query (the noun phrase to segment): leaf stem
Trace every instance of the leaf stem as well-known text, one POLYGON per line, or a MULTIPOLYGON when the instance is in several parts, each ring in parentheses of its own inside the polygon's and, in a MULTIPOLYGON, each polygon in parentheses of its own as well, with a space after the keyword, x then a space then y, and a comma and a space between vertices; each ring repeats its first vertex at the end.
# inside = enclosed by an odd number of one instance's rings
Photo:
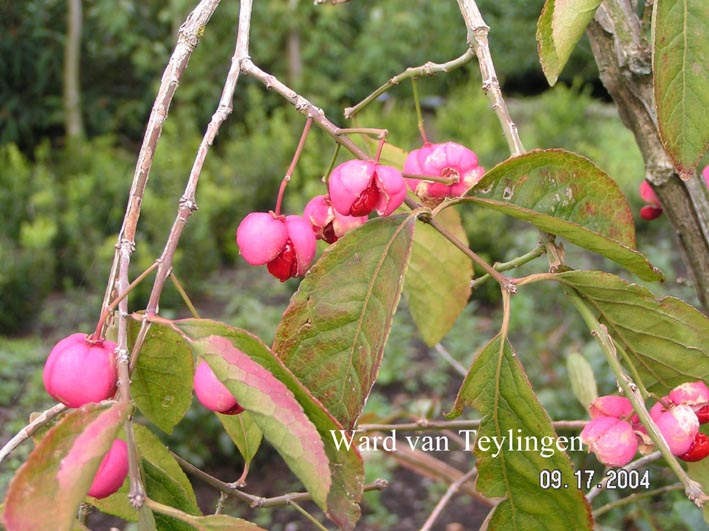
POLYGON ((473 262, 479 266, 496 281, 500 285, 502 290, 512 294, 516 293, 517 288, 513 280, 508 278, 501 274, 486 262, 466 245, 459 240, 439 223, 433 218, 424 221, 428 223, 455 246, 470 258, 473 262))
POLYGON ((707 498, 703 492, 700 484, 689 477, 670 450, 659 429, 645 407, 644 400, 637 387, 624 372, 623 368, 618 360, 616 347, 605 326, 601 324, 576 290, 569 289, 568 293, 571 300, 581 315, 604 352, 608 363, 615 375, 620 386, 623 390, 626 397, 630 400, 644 427, 657 448, 661 453, 670 468, 678 478, 684 487, 686 496, 699 507, 703 506, 707 498))
MULTIPOLYGON (((545 247, 540 245, 527 253, 507 262, 497 263, 492 266, 496 271, 505 271, 520 267, 543 255, 546 251, 545 247)), ((471 281, 471 287, 474 289, 483 284, 491 278, 489 274, 486 274, 471 281)))
POLYGON ((306 140, 312 123, 312 117, 308 117, 304 127, 298 144, 289 167, 281 183, 275 208, 275 212, 276 216, 280 216, 283 196, 287 185, 290 181, 292 174, 293 174, 306 140))
POLYGON ((425 132, 423 116, 422 114, 419 97, 418 88, 415 77, 412 77, 411 80, 414 103, 417 116, 417 123, 420 134, 423 142, 428 144, 428 140, 425 132))

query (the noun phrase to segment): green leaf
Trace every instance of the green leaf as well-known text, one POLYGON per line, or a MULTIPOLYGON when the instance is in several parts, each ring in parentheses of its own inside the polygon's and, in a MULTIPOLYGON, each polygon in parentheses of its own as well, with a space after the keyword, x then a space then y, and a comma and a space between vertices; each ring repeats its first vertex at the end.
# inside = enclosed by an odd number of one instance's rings
MULTIPOLYGON (((134 426, 135 437, 147 495, 153 500, 169 505, 193 515, 201 515, 192 486, 182 469, 166 447, 162 443, 148 428, 138 425, 134 426)), ((164 515, 155 515, 156 523, 160 529, 165 528, 173 530, 190 530, 183 523, 170 520, 165 521, 164 515)))
MULTIPOLYGON (((689 476, 694 480, 700 483, 701 486, 704 493, 709 492, 709 459, 705 459, 698 462, 691 462, 687 463, 687 471, 689 476)), ((709 524, 709 507, 706 503, 703 509, 703 517, 705 522, 709 524)))
MULTIPOLYGON (((150 327, 132 376, 131 389, 133 399, 145 417, 166 433, 171 433, 173 428, 183 417, 192 403, 192 392, 194 372, 194 360, 191 352, 178 333, 168 328, 158 327, 150 327)), ((131 329, 133 341, 137 332, 137 327, 131 329)))
POLYGON ((555 434, 549 417, 537 398, 516 355, 507 341, 502 349, 500 336, 492 340, 477 354, 460 390, 452 414, 459 415, 465 405, 472 406, 484 416, 476 434, 468 434, 471 445, 474 437, 478 471, 476 489, 489 498, 504 498, 487 518, 487 529, 517 529, 527 531, 542 531, 591 530, 593 526, 590 507, 582 492, 575 488, 576 483, 571 462, 565 453, 557 449, 557 444, 569 445, 555 434), (540 474, 542 470, 558 470, 569 488, 550 491, 540 487, 540 474), (520 449, 517 443, 519 436, 523 441, 536 440, 536 450, 531 444, 520 449))
MULTIPOLYGON (((470 281, 473 275, 472 262, 439 233, 428 224, 418 223, 415 228, 414 242, 404 287, 404 293, 410 312, 425 343, 429 346, 435 345, 449 332, 455 321, 467 304, 471 293, 470 281)), ((467 237, 458 212, 452 208, 448 208, 435 217, 447 230, 467 245, 467 237)))
POLYGON ((128 414, 128 404, 113 403, 109 405, 88 404, 78 409, 70 410, 47 434, 16 473, 9 486, 4 509, 3 519, 8 531, 55 531, 72 530, 77 508, 84 499, 102 459, 112 444, 128 414))
POLYGON ((179 510, 152 500, 148 500, 147 505, 156 515, 164 515, 170 518, 170 521, 178 521, 185 524, 187 529, 199 531, 266 531, 252 523, 241 519, 225 515, 195 516, 185 513, 179 510))
POLYGON ((245 411, 237 415, 230 415, 216 414, 225 429, 225 430, 236 446, 244 459, 246 468, 247 468, 259 449, 262 438, 262 432, 256 424, 248 411, 245 411))
POLYGON ((584 33, 587 26, 592 19, 602 0, 546 0, 537 25, 537 41, 540 60, 542 68, 549 84, 553 86, 568 60, 574 48, 584 33))
POLYGON ((382 218, 375 218, 347 234, 326 250, 301 283, 277 328, 273 350, 302 382, 348 430, 353 427, 375 382, 401 292, 413 241, 414 214, 403 214, 382 218))
POLYGON ((662 275, 642 254, 635 250, 635 233, 633 217, 627 202, 616 183, 589 160, 581 156, 567 151, 553 149, 532 151, 520 156, 508 159, 490 170, 462 201, 469 201, 531 223, 544 231, 561 236, 569 242, 602 255, 618 263, 644 280, 662 280, 662 275))
POLYGON ((157 526, 154 513, 145 505, 140 509, 139 514, 140 514, 138 526, 138 531, 157 531, 157 526))
POLYGON ((271 373, 234 346, 226 337, 211 336, 191 342, 196 352, 208 363, 217 377, 229 390, 245 410, 249 412, 267 440, 272 444, 321 508, 326 509, 326 499, 331 483, 328 460, 319 434, 289 389, 271 373))
POLYGON ((575 271, 567 273, 539 275, 540 279, 555 280, 574 288, 597 313, 600 322, 606 326, 614 342, 621 345, 628 354, 647 387, 661 396, 680 383, 695 380, 709 381, 709 319, 695 308, 674 297, 657 298, 646 288, 626 282, 612 273, 575 271))
POLYGON ((327 498, 327 513, 329 518, 335 522, 343 529, 353 529, 360 515, 359 503, 362 497, 364 476, 362 460, 355 448, 338 450, 333 441, 332 432, 338 432, 344 428, 322 405, 310 392, 257 337, 245 331, 231 327, 223 323, 202 319, 188 319, 167 324, 181 331, 191 341, 216 336, 227 338, 233 345, 271 373, 291 391, 318 430, 327 454, 332 482, 327 498))
POLYGON ((709 24, 709 3, 704 0, 656 0, 653 9, 653 78, 659 130, 663 144, 683 178, 688 178, 694 174, 697 165, 709 146, 709 69, 709 42, 705 32, 709 24))

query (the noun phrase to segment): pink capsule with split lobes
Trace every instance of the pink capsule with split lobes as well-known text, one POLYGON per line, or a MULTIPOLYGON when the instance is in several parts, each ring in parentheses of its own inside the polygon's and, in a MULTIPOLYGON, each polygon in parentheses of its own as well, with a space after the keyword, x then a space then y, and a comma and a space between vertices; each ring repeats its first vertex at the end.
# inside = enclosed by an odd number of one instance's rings
POLYGON ((619 467, 624 466, 632 460, 636 453, 639 445, 638 440, 630 423, 613 417, 601 416, 588 422, 580 434, 581 439, 597 457, 600 462, 608 466, 619 467))
POLYGON ((462 145, 452 142, 437 144, 425 143, 421 148, 410 152, 404 164, 404 174, 427 176, 449 179, 451 184, 434 181, 428 181, 424 178, 406 178, 407 185, 418 197, 438 199, 461 196, 481 179, 485 169, 478 165, 478 158, 474 152, 462 145))
POLYGON ((666 409, 659 403, 649 410, 652 417, 669 447, 672 454, 677 456, 685 454, 690 448, 699 430, 699 420, 691 407, 684 405, 679 405, 666 409))
POLYGON ((264 265, 276 258, 285 245, 288 238, 288 233, 282 218, 271 212, 252 212, 245 217, 239 225, 236 235, 236 240, 241 254, 250 265, 264 265))
POLYGON ((258 212, 249 214, 238 227, 236 239, 242 255, 246 261, 253 265, 266 265, 269 272, 283 282, 290 278, 304 275, 310 266, 315 255, 316 249, 316 241, 310 224, 300 216, 293 215, 284 217, 271 213, 258 212))
POLYGON ((395 168, 378 164, 374 161, 351 160, 338 165, 332 172, 328 180, 328 191, 331 204, 340 214, 357 217, 366 216, 376 209, 380 215, 388 215, 402 204, 406 191, 406 187, 400 172, 395 168))
POLYGON ((697 381, 693 382, 686 382, 674 388, 668 395, 670 400, 675 404, 683 404, 692 407, 695 411, 709 404, 709 389, 703 381, 697 381))
POLYGON ((589 412, 592 419, 604 416, 619 418, 627 417, 631 415, 633 411, 632 404, 628 398, 619 396, 608 395, 600 397, 593 401, 589 407, 589 412))
POLYGON ((304 210, 304 218, 310 222, 314 233, 317 239, 321 239, 329 243, 334 243, 347 232, 363 224, 368 220, 367 216, 346 216, 338 212, 331 204, 328 197, 323 195, 317 195, 306 206, 304 210))

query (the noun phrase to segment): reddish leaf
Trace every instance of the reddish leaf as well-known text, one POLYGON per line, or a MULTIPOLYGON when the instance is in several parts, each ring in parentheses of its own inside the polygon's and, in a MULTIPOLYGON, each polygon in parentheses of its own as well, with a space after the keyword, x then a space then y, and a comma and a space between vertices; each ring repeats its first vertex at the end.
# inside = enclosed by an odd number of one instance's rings
POLYGON ((331 484, 329 464, 320 435, 288 388, 268 371, 234 346, 228 339, 216 335, 193 342, 194 348, 208 363, 216 375, 235 397, 243 408, 249 412, 267 440, 276 448, 291 469, 301 480, 319 506, 326 510, 326 500, 331 484))
POLYGON ((77 508, 86 495, 101 461, 116 437, 129 411, 128 404, 115 403, 110 405, 88 404, 78 409, 69 411, 61 421, 49 431, 16 474, 9 486, 3 518, 8 531, 60 531, 73 529, 77 508))
POLYGON ((353 427, 375 382, 400 296, 412 246, 415 215, 403 214, 382 218, 377 218, 348 233, 326 250, 301 283, 278 327, 273 349, 285 364, 348 430, 353 427))
POLYGON ((200 339, 218 335, 227 339, 238 349, 245 353, 253 360, 271 373, 291 391, 317 429, 323 442, 329 461, 332 484, 327 497, 327 513, 329 518, 335 522, 343 529, 353 529, 360 516, 359 503, 362 497, 364 476, 362 460, 355 447, 348 449, 335 447, 331 432, 337 432, 344 429, 310 392, 257 337, 245 331, 237 329, 220 322, 203 319, 187 319, 168 324, 182 332, 190 342, 200 339))

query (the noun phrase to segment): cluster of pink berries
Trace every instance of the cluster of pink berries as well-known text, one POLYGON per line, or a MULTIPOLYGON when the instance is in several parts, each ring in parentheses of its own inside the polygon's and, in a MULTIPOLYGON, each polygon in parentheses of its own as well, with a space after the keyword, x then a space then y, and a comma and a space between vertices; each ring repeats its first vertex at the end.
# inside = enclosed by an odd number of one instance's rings
MULTIPOLYGON (((653 220, 659 217, 663 213, 663 209, 654 191, 650 185, 646 180, 643 180, 639 188, 639 194, 641 199, 647 204, 640 208, 640 216, 646 220, 653 220)), ((702 172, 702 176, 707 187, 709 188, 709 166, 706 166, 702 172)))
POLYGON ((348 231, 366 222, 370 213, 375 210, 382 216, 388 215, 402 204, 406 192, 402 174, 395 168, 379 164, 374 161, 351 160, 341 164, 334 169, 328 181, 328 196, 320 195, 313 198, 304 209, 304 216, 293 215, 283 216, 276 212, 255 212, 246 216, 237 229, 236 240, 242 255, 250 265, 266 265, 269 272, 283 282, 289 278, 303 276, 310 266, 316 251, 316 239, 322 239, 329 243, 333 243, 348 231))
MULTIPOLYGON (((117 381, 117 371, 115 353, 117 345, 109 340, 94 340, 81 333, 77 333, 64 338, 55 345, 48 356, 43 372, 43 381, 48 394, 58 401, 71 408, 78 408, 88 403, 99 402, 113 397, 116 391, 117 381)), ((128 455, 126 443, 122 440, 116 439, 104 457, 87 494, 96 498, 104 498, 118 490, 123 483, 128 473, 128 455)))
POLYGON ((474 152, 461 145, 452 142, 433 144, 427 142, 419 149, 413 150, 407 157, 404 167, 404 175, 416 176, 405 178, 398 169, 370 160, 349 160, 335 167, 327 182, 328 194, 315 196, 306 206, 302 217, 297 215, 283 216, 278 212, 254 212, 244 218, 237 229, 236 240, 242 255, 250 265, 266 265, 269 272, 281 281, 304 275, 316 253, 316 238, 333 244, 348 231, 366 222, 370 213, 375 211, 381 216, 388 216, 400 206, 405 198, 407 185, 420 199, 438 201, 446 197, 461 195, 479 181, 484 172, 474 152), (426 177, 449 181, 445 183, 429 181, 426 177))
MULTIPOLYGON (((61 340, 53 347, 46 361, 43 373, 43 379, 46 390, 53 398, 71 408, 77 408, 89 403, 99 402, 114 397, 117 387, 116 344, 108 340, 94 340, 81 333, 75 333, 61 340)), ((122 440, 116 439, 101 463, 87 495, 103 499, 118 490, 123 483, 128 473, 128 455, 126 443, 122 440)), ((200 402, 210 410, 226 414, 237 414, 244 411, 227 389, 216 377, 206 362, 199 362, 194 377, 194 390, 200 402)))
MULTIPOLYGON (((631 403, 627 398, 618 396, 604 396, 596 399, 589 407, 591 419, 581 433, 581 439, 604 465, 620 467, 629 463, 634 457, 639 448, 642 453, 648 453, 652 448, 652 442, 647 435, 647 431, 634 413, 631 403)), ((700 425, 709 422, 709 390, 703 381, 685 383, 675 388, 650 409, 650 414, 671 450, 672 454, 685 461, 700 461, 709 455, 709 438, 698 429, 700 425)))

